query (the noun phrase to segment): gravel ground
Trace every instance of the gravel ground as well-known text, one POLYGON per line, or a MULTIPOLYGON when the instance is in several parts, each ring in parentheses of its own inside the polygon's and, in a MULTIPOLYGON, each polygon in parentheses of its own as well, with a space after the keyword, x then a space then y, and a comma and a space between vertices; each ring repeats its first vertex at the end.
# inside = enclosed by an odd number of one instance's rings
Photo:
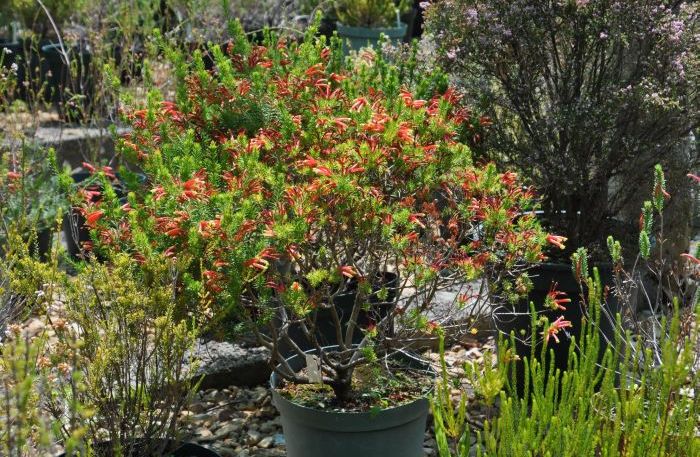
MULTIPOLYGON (((286 456, 285 443, 279 416, 276 409, 271 402, 271 396, 268 386, 242 387, 233 385, 223 389, 206 389, 197 393, 192 403, 181 414, 181 437, 186 441, 195 442, 215 450, 223 457, 269 457, 286 456)), ((454 399, 458 399, 462 392, 466 392, 469 400, 473 400, 473 390, 464 377, 463 364, 468 361, 483 363, 483 352, 488 349, 494 352, 494 338, 474 338, 470 336, 463 336, 463 342, 453 346, 446 351, 445 358, 450 376, 462 378, 462 386, 453 390, 454 399)), ((54 332, 42 318, 34 317, 23 323, 23 336, 31 338, 44 333, 52 341, 55 337, 54 332)), ((437 455, 431 416, 429 418, 424 440, 424 455, 428 457, 437 455)), ((468 402, 471 423, 483 423, 484 412, 479 409, 479 402, 468 402)), ((439 356, 436 352, 427 352, 423 356, 430 361, 436 370, 440 371, 439 356)), ((48 311, 52 315, 60 313, 61 304, 57 303, 48 311)))
MULTIPOLYGON (((182 421, 184 425, 182 432, 184 438, 215 450, 223 457, 269 457, 286 456, 285 441, 278 413, 272 404, 269 390, 265 385, 249 388, 231 386, 225 389, 210 389, 199 392, 194 400, 182 414, 182 421)), ((482 345, 475 340, 463 345, 456 345, 446 352, 446 362, 450 373, 456 376, 463 375, 463 363, 467 361, 483 362, 483 350, 494 346, 493 340, 489 339, 482 345)), ((424 443, 424 456, 437 456, 431 418, 429 418, 424 443)), ((473 409, 470 413, 473 421, 481 422, 481 411, 473 409)), ((439 356, 435 353, 425 354, 438 369, 439 356)), ((472 388, 463 384, 463 389, 472 397, 472 388)), ((457 397, 463 390, 455 389, 453 393, 457 397)))

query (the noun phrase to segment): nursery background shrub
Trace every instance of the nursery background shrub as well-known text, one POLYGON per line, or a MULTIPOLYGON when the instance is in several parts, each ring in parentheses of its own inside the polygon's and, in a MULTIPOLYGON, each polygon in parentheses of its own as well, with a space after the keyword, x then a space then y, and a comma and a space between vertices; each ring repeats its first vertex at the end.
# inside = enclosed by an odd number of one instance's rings
MULTIPOLYGON (((569 241, 569 249, 598 243, 597 258, 604 252, 604 238, 610 228, 605 220, 618 214, 636 195, 639 179, 661 160, 665 166, 676 156, 671 153, 700 123, 700 62, 698 52, 698 2, 631 2, 611 0, 567 0, 556 2, 536 0, 438 0, 426 9, 426 23, 444 64, 456 82, 495 122, 487 137, 489 157, 522 170, 543 195, 542 207, 549 220, 569 241)), ((696 160, 691 157, 678 166, 690 171, 696 160)))

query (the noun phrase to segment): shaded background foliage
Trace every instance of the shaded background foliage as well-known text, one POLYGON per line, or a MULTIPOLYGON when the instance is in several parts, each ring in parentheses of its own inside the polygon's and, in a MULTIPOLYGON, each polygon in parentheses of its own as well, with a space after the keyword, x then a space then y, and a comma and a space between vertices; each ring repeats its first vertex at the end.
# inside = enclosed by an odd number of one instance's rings
POLYGON ((444 65, 470 98, 493 118, 495 124, 488 136, 486 156, 506 166, 514 166, 526 174, 544 196, 542 206, 550 220, 570 241, 570 247, 600 243, 611 224, 605 223, 629 206, 639 207, 637 187, 655 163, 683 168, 686 173, 696 165, 697 151, 679 161, 677 150, 700 123, 698 40, 698 3, 677 1, 629 2, 605 0, 568 0, 555 2, 536 0, 505 1, 441 0, 431 3, 426 12, 427 24, 444 65))

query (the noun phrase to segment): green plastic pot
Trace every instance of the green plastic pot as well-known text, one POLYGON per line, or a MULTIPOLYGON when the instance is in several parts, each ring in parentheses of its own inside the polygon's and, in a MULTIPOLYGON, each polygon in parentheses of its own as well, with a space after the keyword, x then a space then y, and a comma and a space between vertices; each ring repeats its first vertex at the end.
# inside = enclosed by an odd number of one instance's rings
MULTIPOLYGON (((350 413, 322 411, 298 405, 280 395, 275 388, 283 381, 277 373, 273 373, 271 379, 273 403, 279 411, 286 443, 287 457, 424 457, 423 443, 429 406, 428 399, 421 398, 407 404, 374 412, 359 413, 355 412, 350 413)), ((305 365, 305 360, 296 355, 287 360, 293 370, 301 370, 305 365)), ((429 371, 426 363, 406 353, 402 353, 410 364, 417 364, 429 371)))
POLYGON ((342 39, 344 52, 347 54, 351 50, 358 50, 364 47, 377 47, 381 35, 386 35, 393 44, 398 44, 404 39, 408 26, 404 23, 397 27, 385 28, 376 28, 356 27, 346 26, 338 22, 336 23, 338 36, 342 39))

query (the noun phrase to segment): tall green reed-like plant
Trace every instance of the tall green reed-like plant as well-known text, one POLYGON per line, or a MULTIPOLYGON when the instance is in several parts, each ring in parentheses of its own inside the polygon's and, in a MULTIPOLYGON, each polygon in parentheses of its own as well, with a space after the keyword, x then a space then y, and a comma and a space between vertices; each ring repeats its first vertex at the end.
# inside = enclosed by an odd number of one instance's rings
MULTIPOLYGON (((495 456, 555 455, 562 456, 700 456, 700 438, 697 433, 700 416, 700 402, 695 394, 700 386, 694 371, 694 346, 697 340, 700 321, 696 316, 695 328, 688 339, 680 341, 681 326, 677 307, 672 318, 662 326, 668 330, 661 339, 661 361, 655 365, 649 348, 644 359, 633 355, 631 333, 617 339, 616 346, 624 349, 621 359, 608 350, 599 363, 599 333, 595 324, 599 316, 594 312, 591 320, 585 322, 578 353, 571 347, 568 370, 562 373, 552 367, 545 370, 547 343, 539 357, 523 360, 531 383, 526 382, 526 393, 521 399, 510 386, 499 393, 499 415, 484 424, 483 430, 470 431, 467 421, 463 421, 460 433, 448 428, 443 416, 451 411, 444 398, 435 397, 433 403, 437 439, 441 457, 470 455, 470 446, 465 445, 471 432, 476 435, 476 455, 495 456)), ((588 285, 588 307, 593 310, 599 307, 603 298, 597 271, 593 270, 593 276, 585 278, 588 285)), ((499 358, 499 371, 509 373, 508 356, 499 358)), ((476 390, 484 380, 476 378, 476 390)))

